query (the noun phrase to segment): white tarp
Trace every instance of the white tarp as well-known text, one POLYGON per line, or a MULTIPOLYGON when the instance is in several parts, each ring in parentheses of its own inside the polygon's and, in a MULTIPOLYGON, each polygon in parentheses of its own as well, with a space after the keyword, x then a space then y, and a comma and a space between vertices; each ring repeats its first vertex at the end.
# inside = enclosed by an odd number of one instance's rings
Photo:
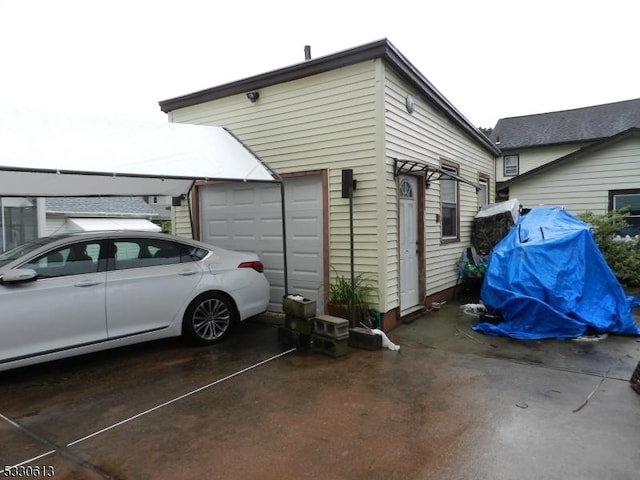
POLYGON ((521 205, 518 199, 512 199, 506 201, 490 204, 483 207, 481 209, 475 216, 475 218, 482 218, 495 216, 505 212, 510 212, 514 223, 517 224, 520 214, 521 205))
POLYGON ((184 124, 143 122, 43 112, 17 108, 1 108, 0 113, 0 196, 28 196, 165 195, 178 196, 188 192, 195 180, 273 181, 278 179, 255 155, 224 128, 184 124))

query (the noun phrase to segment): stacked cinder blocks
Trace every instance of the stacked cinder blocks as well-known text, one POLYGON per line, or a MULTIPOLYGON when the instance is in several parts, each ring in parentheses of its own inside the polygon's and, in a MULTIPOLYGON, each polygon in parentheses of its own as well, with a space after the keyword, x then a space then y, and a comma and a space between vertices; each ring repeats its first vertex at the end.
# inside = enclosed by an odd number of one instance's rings
POLYGON ((313 318, 313 330, 311 335, 312 343, 312 351, 322 353, 334 357, 338 357, 346 355, 349 349, 348 341, 349 337, 349 324, 348 320, 328 315, 323 315, 313 318))
POLYGON ((301 347, 309 347, 311 342, 311 336, 313 329, 313 319, 316 313, 316 302, 312 300, 304 298, 297 298, 283 297, 283 308, 285 315, 284 326, 278 329, 278 338, 280 342, 288 346, 301 347))
POLYGON ((636 393, 640 394, 640 362, 639 362, 630 380, 630 382, 631 386, 636 393))
POLYGON ((349 320, 328 315, 316 316, 316 302, 299 296, 288 296, 283 298, 283 308, 285 315, 284 326, 278 328, 278 339, 283 344, 296 347, 311 347, 313 351, 335 357, 339 357, 347 354, 349 349, 349 320))

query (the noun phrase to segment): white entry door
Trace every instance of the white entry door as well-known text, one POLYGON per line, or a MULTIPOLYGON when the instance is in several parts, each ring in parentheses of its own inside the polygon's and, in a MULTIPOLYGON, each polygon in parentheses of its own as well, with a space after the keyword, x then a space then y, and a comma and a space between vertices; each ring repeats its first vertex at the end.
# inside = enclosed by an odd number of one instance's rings
POLYGON ((417 181, 415 177, 402 175, 399 179, 399 216, 400 238, 400 305, 401 315, 409 312, 420 304, 419 294, 418 227, 417 181))

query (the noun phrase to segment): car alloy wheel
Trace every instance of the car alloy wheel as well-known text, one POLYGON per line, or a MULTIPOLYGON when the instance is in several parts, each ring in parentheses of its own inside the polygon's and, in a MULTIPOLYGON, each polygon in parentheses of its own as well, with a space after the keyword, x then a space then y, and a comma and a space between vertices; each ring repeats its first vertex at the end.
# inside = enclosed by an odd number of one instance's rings
POLYGON ((235 309, 231 301, 226 297, 217 293, 209 293, 200 296, 193 301, 185 313, 184 322, 184 333, 188 338, 197 343, 204 344, 214 343, 223 339, 230 331, 236 318, 235 309))

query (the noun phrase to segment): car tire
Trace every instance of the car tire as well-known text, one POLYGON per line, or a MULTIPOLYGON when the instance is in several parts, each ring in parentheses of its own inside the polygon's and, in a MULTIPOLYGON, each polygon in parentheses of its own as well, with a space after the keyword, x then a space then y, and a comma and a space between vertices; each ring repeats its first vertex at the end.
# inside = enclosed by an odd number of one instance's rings
POLYGON ((191 342, 199 345, 217 343, 225 338, 231 330, 237 319, 237 314, 233 301, 223 294, 212 292, 203 294, 194 299, 186 310, 183 321, 183 334, 186 339, 191 342))

